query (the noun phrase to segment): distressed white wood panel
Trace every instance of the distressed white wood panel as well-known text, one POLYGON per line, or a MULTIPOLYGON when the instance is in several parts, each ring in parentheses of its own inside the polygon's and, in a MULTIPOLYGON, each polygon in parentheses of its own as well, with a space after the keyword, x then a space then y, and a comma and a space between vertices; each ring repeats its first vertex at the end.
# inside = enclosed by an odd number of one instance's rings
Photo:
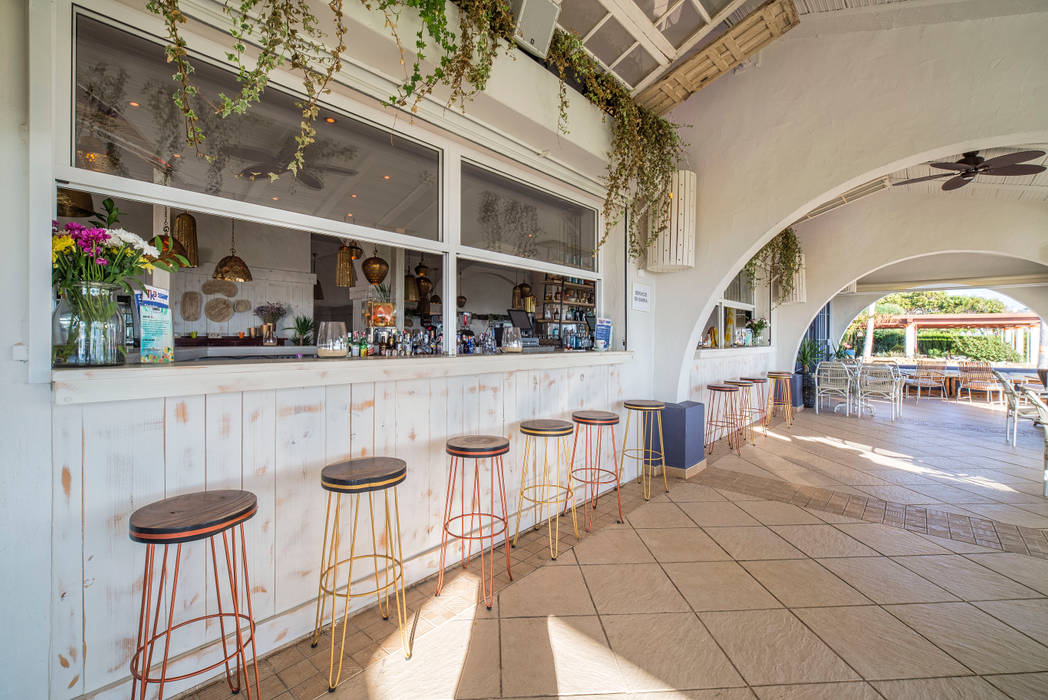
POLYGON ((83 608, 84 587, 82 511, 83 461, 82 409, 78 407, 55 407, 53 412, 52 457, 55 466, 52 502, 52 548, 51 647, 55 657, 49 660, 50 676, 50 698, 73 698, 84 690, 84 669, 83 608))
POLYGON ((316 570, 320 557, 324 515, 317 496, 317 487, 324 462, 324 388, 280 390, 276 396, 276 449, 275 453, 276 489, 275 520, 277 524, 276 541, 276 564, 278 572, 276 591, 276 612, 280 613, 314 597, 316 592, 316 570))
POLYGON ((374 454, 375 407, 375 383, 367 383, 356 383, 352 385, 352 402, 350 422, 351 434, 351 448, 353 456, 358 458, 374 454))
MULTIPOLYGON (((404 380, 396 383, 395 434, 397 438, 394 455, 407 463, 407 478, 397 489, 401 513, 401 539, 405 552, 422 552, 426 547, 430 524, 410 515, 430 512, 429 452, 430 428, 429 416, 434 407, 431 401, 429 380, 404 380)), ((382 528, 376 528, 381 534, 379 546, 385 548, 384 540, 391 535, 382 528)), ((379 504, 381 494, 376 494, 376 510, 385 512, 379 504)))
POLYGON ((84 413, 84 569, 85 689, 100 688, 129 674, 129 663, 135 646, 141 599, 145 546, 129 539, 128 520, 133 510, 164 497, 164 474, 162 454, 164 420, 162 399, 101 404, 84 413))
MULTIPOLYGON (((439 547, 441 540, 447 482, 450 464, 450 459, 445 450, 448 435, 449 379, 441 377, 430 380, 429 436, 426 448, 426 461, 424 466, 426 477, 426 488, 429 497, 424 546, 428 549, 439 547)), ((435 569, 438 562, 438 555, 434 552, 427 559, 431 561, 431 566, 435 569)), ((407 514, 402 512, 402 519, 407 520, 407 514)))
POLYGON ((256 620, 266 619, 274 614, 276 580, 280 573, 275 555, 276 510, 275 475, 275 422, 276 418, 275 391, 248 391, 242 394, 243 476, 243 488, 255 494, 258 500, 258 513, 244 525, 252 592, 252 604, 256 620))

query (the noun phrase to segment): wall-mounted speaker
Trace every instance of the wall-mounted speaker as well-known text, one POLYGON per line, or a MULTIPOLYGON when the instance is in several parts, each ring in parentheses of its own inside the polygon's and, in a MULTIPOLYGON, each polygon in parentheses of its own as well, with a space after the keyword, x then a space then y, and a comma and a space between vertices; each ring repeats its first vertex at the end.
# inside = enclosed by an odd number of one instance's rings
POLYGON ((559 3, 554 0, 511 0, 511 8, 516 20, 516 26, 515 37, 518 44, 525 50, 541 58, 545 58, 548 52, 559 15, 560 9, 559 3))

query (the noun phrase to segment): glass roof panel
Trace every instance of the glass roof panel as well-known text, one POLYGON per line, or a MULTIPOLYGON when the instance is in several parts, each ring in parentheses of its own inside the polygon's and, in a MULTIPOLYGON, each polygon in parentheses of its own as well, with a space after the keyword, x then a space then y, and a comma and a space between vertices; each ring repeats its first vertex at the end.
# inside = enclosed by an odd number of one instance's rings
POLYGON ((635 85, 652 71, 658 67, 658 63, 642 46, 638 45, 621 61, 615 66, 614 70, 628 85, 635 85))
POLYGON ((699 0, 711 17, 713 17, 730 4, 731 0, 699 0))
POLYGON ((675 48, 679 48, 687 38, 693 35, 705 22, 693 5, 689 2, 685 2, 667 17, 661 31, 666 38, 675 48))
POLYGON ((569 0, 562 3, 558 22, 563 28, 571 30, 583 37, 608 13, 598 0, 569 0))
POLYGON ((633 37, 616 18, 612 17, 589 39, 585 46, 606 64, 611 64, 621 55, 627 51, 636 41, 633 37))

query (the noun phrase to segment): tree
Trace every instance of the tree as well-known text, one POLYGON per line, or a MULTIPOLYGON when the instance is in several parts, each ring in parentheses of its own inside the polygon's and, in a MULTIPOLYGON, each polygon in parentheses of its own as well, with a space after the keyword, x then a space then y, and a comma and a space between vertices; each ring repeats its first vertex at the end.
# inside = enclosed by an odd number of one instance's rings
POLYGON ((936 314, 948 313, 952 314, 961 313, 1003 313, 1005 304, 997 300, 967 295, 956 295, 952 296, 943 291, 915 291, 911 292, 889 294, 881 299, 877 304, 894 305, 902 308, 905 313, 936 314))

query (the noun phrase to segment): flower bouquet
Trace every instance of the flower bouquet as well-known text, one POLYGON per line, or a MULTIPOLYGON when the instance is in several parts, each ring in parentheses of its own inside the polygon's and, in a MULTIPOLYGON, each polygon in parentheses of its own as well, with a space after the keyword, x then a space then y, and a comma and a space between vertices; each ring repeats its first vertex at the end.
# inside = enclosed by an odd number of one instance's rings
POLYGON ((95 220, 88 226, 75 222, 68 223, 61 229, 56 221, 52 227, 52 282, 60 298, 53 316, 52 360, 54 365, 89 366, 122 364, 124 357, 124 322, 118 307, 117 295, 120 290, 131 291, 132 285, 141 286, 139 275, 154 268, 173 270, 188 263, 182 256, 163 252, 137 235, 121 228, 113 228, 121 212, 107 198, 105 221, 95 220))
POLYGON ((762 342, 762 336, 764 331, 768 325, 768 321, 763 317, 758 318, 752 318, 746 323, 746 327, 752 331, 754 339, 754 344, 758 344, 762 342))

